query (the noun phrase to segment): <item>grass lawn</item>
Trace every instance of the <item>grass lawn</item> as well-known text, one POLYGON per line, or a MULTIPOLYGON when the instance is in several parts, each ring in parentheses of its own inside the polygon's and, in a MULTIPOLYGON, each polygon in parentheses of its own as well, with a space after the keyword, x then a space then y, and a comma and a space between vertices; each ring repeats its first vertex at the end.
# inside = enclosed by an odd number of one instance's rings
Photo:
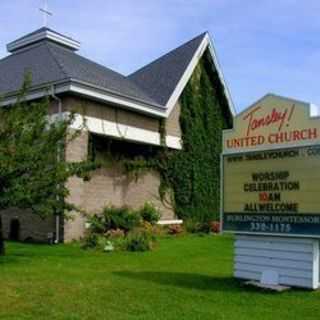
POLYGON ((43 245, 29 245, 9 243, 7 247, 7 256, 0 259, 0 319, 108 319, 112 320, 123 319, 238 319, 270 319, 275 320, 282 319, 320 319, 320 292, 297 290, 279 294, 268 293, 244 287, 236 280, 232 278, 232 238, 219 236, 182 236, 184 237, 161 239, 156 251, 145 253, 118 253, 106 254, 82 250, 76 245, 47 246, 43 245))

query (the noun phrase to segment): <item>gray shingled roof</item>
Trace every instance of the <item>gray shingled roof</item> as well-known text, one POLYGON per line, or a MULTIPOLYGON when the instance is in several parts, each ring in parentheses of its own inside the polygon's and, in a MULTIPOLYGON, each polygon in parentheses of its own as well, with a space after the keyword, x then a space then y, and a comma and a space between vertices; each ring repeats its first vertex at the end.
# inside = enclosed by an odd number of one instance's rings
MULTIPOLYGON (((16 92, 21 88, 24 78, 25 72, 30 71, 32 75, 32 86, 36 87, 66 80, 76 80, 84 82, 91 85, 97 86, 114 93, 136 99, 148 104, 159 106, 164 106, 173 92, 199 46, 205 35, 204 33, 139 70, 127 77, 83 57, 77 54, 72 50, 48 40, 43 40, 35 44, 28 46, 13 53, 0 61, 0 95, 16 92)), ((48 30, 54 32, 53 30, 42 28, 20 39, 48 30)))
POLYGON ((30 71, 32 75, 32 86, 38 86, 63 80, 74 79, 98 86, 119 94, 145 101, 147 103, 155 104, 155 101, 152 99, 133 83, 124 76, 105 67, 95 63, 87 59, 64 47, 48 41, 43 41, 38 44, 31 46, 0 60, 0 94, 4 94, 16 91, 21 88, 24 78, 25 73, 30 71))
POLYGON ((72 38, 57 32, 51 29, 46 27, 42 27, 42 28, 36 30, 15 40, 12 42, 17 42, 28 38, 34 35, 47 31, 49 31, 53 33, 63 37, 74 41, 77 41, 72 38))
POLYGON ((127 77, 133 81, 156 101, 161 105, 165 105, 168 101, 198 48, 207 33, 204 33, 175 49, 135 72, 127 77))

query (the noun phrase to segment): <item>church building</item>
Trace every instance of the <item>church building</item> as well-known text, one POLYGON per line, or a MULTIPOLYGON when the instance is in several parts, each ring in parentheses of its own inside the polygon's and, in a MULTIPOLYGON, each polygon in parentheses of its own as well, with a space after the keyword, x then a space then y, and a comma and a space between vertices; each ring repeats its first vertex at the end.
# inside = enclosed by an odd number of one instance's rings
MULTIPOLYGON (((159 196, 160 174, 153 170, 143 173, 137 180, 124 173, 119 160, 123 157, 136 158, 147 151, 152 152, 161 148, 179 153, 190 146, 183 137, 193 126, 182 125, 181 119, 186 103, 182 103, 182 98, 189 82, 198 80, 196 71, 202 61, 212 85, 211 91, 212 101, 207 100, 201 122, 211 121, 205 115, 210 108, 218 108, 225 126, 231 127, 234 108, 209 33, 204 33, 198 36, 127 76, 123 75, 84 57, 79 54, 80 42, 46 27, 44 27, 7 44, 8 56, 0 60, 0 85, 1 107, 14 104, 27 72, 32 75, 32 85, 26 96, 27 101, 36 101, 48 95, 50 100, 50 114, 55 114, 76 111, 76 121, 72 124, 72 129, 79 129, 85 120, 85 127, 78 138, 66 146, 65 155, 68 161, 79 161, 91 156, 102 157, 105 152, 113 155, 113 160, 107 160, 107 166, 96 170, 88 182, 76 177, 70 179, 68 183, 70 194, 68 201, 89 213, 98 213, 106 205, 138 207, 149 201, 155 204, 161 212, 161 224, 169 224, 180 223, 182 217, 178 215, 174 206, 164 202, 159 196)), ((57 217, 42 219, 27 211, 14 208, 1 212, 4 234, 6 238, 21 240, 45 241, 50 238, 60 242, 80 239, 84 234, 86 226, 86 218, 80 213, 74 212, 71 219, 61 219, 57 217)), ((220 127, 218 134, 212 138, 218 146, 222 145, 220 127)), ((204 135, 207 127, 211 130, 212 124, 204 124, 204 135)), ((202 82, 198 81, 197 90, 201 89, 202 82)), ((205 147, 206 141, 198 141, 205 147)), ((199 159, 204 155, 199 154, 199 159)))

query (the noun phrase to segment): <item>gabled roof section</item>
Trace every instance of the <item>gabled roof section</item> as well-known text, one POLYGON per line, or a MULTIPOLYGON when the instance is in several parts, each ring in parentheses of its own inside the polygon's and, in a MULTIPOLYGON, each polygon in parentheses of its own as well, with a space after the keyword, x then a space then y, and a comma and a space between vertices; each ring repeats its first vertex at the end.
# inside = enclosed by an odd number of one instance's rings
POLYGON ((26 72, 30 71, 32 75, 32 87, 36 87, 47 84, 60 82, 64 80, 75 80, 105 89, 115 94, 124 95, 136 99, 143 100, 145 103, 156 104, 153 100, 138 87, 124 76, 112 70, 87 59, 64 47, 48 41, 44 41, 19 51, 1 60, 0 61, 0 96, 12 92, 18 91, 22 86, 26 72))
POLYGON ((205 37, 206 33, 204 33, 173 50, 130 75, 129 78, 146 91, 154 99, 160 104, 165 106, 170 98, 174 90, 177 86, 184 73, 202 42, 205 37))
POLYGON ((208 47, 214 63, 222 83, 231 113, 235 116, 235 111, 233 103, 216 55, 214 47, 210 38, 209 34, 205 32, 154 61, 128 76, 129 79, 133 81, 159 103, 165 106, 167 115, 169 114, 179 98, 200 59, 208 47))
POLYGON ((9 44, 7 49, 13 53, 0 61, 0 94, 7 98, 2 101, 1 105, 13 103, 15 98, 23 83, 25 74, 29 71, 32 75, 32 92, 27 99, 31 100, 48 94, 47 87, 55 88, 55 93, 70 92, 117 105, 158 117, 168 117, 183 91, 202 55, 209 48, 215 67, 218 72, 231 113, 235 114, 232 101, 222 73, 210 38, 208 33, 203 33, 144 67, 127 77, 81 56, 75 52, 80 43, 48 28, 41 28, 9 44))
POLYGON ((143 92, 143 90, 134 83, 121 74, 94 62, 70 51, 53 44, 48 44, 49 51, 65 74, 67 78, 74 79, 85 83, 89 83, 101 88, 104 88, 111 92, 141 100, 147 103, 156 104, 156 102, 143 92))

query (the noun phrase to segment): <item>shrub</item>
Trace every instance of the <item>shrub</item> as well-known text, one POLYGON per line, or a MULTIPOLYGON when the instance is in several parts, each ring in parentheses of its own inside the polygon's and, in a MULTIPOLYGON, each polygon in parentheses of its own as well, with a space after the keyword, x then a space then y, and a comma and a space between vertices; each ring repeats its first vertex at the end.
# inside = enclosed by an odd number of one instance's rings
POLYGON ((105 224, 105 231, 107 231, 111 229, 121 229, 127 232, 139 226, 141 222, 141 218, 139 214, 125 206, 119 208, 112 206, 108 207, 106 207, 103 211, 103 216, 105 224))
POLYGON ((108 239, 112 240, 120 238, 123 238, 125 235, 124 231, 120 229, 112 229, 108 231, 105 234, 105 235, 108 239))
POLYGON ((187 219, 184 221, 184 225, 187 232, 192 233, 198 233, 201 228, 201 223, 193 219, 187 219))
POLYGON ((143 220, 149 223, 154 225, 155 224, 159 221, 161 216, 159 211, 158 210, 153 204, 149 202, 145 202, 144 206, 138 210, 138 212, 143 220))
POLYGON ((101 234, 99 233, 104 233, 105 229, 105 225, 103 217, 102 217, 98 215, 93 215, 88 218, 89 229, 92 233, 101 234))
POLYGON ((189 219, 184 222, 184 226, 185 226, 187 232, 192 233, 209 233, 212 231, 211 228, 211 223, 204 222, 200 222, 192 219, 189 219))
POLYGON ((168 228, 168 234, 173 235, 177 235, 183 233, 183 227, 179 224, 175 224, 177 225, 170 225, 168 228))
POLYGON ((83 242, 83 248, 95 248, 107 251, 112 251, 115 249, 134 251, 145 251, 151 249, 155 240, 155 234, 161 234, 156 224, 160 217, 160 214, 153 204, 147 202, 138 210, 133 210, 127 207, 119 207, 109 206, 103 209, 102 213, 99 215, 95 215, 88 218, 88 230, 83 242))
POLYGON ((99 235, 90 231, 88 231, 82 241, 82 247, 86 249, 91 249, 96 248, 98 243, 98 239, 99 235))
POLYGON ((219 233, 221 228, 220 222, 218 221, 214 221, 210 222, 210 224, 211 232, 215 233, 219 233))
POLYGON ((140 252, 152 250, 155 240, 154 236, 149 232, 143 228, 139 228, 130 232, 129 232, 125 241, 125 249, 129 251, 140 251, 140 252))
POLYGON ((97 242, 96 249, 98 249, 102 251, 104 251, 106 247, 107 246, 111 243, 110 242, 105 236, 101 235, 100 234, 97 238, 97 242))

